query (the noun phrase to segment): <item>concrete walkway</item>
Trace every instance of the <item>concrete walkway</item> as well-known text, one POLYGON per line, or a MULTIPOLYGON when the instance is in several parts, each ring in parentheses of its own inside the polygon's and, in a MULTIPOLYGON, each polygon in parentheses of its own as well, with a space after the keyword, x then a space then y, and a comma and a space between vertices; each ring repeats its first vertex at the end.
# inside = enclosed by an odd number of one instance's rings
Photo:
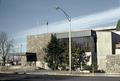
MULTIPOLYGON (((32 74, 45 75, 60 75, 73 76, 93 76, 91 77, 95 76, 99 76, 112 77, 120 77, 120 73, 83 73, 76 71, 72 71, 71 73, 68 71, 59 71, 45 70, 41 70, 37 71, 25 72, 23 70, 21 73, 21 71, 16 73, 20 74, 25 74, 23 73, 28 74, 32 74)), ((15 74, 16 72, 10 71, 3 71, 5 72, 0 72, 1 73, 11 74, 15 74)))
POLYGON ((71 73, 68 71, 45 71, 47 70, 43 71, 31 72, 26 73, 29 74, 34 74, 47 75, 60 75, 73 76, 99 76, 112 77, 120 77, 120 73, 83 73, 76 71, 72 71, 71 73))

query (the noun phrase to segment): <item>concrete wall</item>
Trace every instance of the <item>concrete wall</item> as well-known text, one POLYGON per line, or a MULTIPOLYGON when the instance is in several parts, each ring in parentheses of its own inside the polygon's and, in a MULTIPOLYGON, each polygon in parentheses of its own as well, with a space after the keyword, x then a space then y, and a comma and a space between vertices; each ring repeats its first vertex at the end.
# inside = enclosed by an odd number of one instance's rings
POLYGON ((90 52, 86 52, 84 53, 88 56, 90 56, 89 61, 88 60, 87 65, 91 65, 92 63, 92 53, 90 52))
POLYGON ((113 33, 104 31, 101 31, 97 32, 97 53, 98 65, 98 69, 106 70, 106 66, 105 68, 106 64, 105 62, 106 56, 107 55, 112 55, 112 34, 113 33))
POLYGON ((107 55, 106 58, 106 62, 105 60, 106 66, 106 72, 109 73, 120 73, 120 55, 107 55))
POLYGON ((28 36, 27 39, 27 51, 29 52, 33 52, 37 54, 37 61, 41 61, 42 62, 43 61, 44 63, 44 55, 45 57, 44 47, 45 49, 47 45, 51 38, 51 34, 44 34, 40 35, 36 35, 28 36))
POLYGON ((115 49, 115 53, 116 55, 120 54, 120 49, 115 49))
POLYGON ((27 64, 27 60, 25 55, 23 55, 19 56, 19 57, 21 61, 21 65, 24 66, 27 64))

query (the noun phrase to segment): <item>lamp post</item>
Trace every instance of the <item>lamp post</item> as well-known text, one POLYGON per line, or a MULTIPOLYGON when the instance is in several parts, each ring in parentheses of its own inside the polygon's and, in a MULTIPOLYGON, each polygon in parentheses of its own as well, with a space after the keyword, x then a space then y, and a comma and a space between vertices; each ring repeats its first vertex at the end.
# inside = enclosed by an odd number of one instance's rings
POLYGON ((69 28, 69 70, 71 74, 71 18, 63 9, 58 6, 57 5, 56 10, 61 10, 63 12, 67 19, 70 25, 69 28))

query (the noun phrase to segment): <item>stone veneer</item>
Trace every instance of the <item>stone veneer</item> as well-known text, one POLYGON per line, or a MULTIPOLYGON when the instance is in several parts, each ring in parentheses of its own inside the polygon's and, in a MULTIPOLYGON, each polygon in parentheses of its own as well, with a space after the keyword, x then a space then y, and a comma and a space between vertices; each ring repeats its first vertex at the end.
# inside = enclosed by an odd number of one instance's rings
POLYGON ((107 55, 106 58, 106 62, 105 60, 106 64, 106 72, 109 73, 120 73, 120 55, 107 55))
POLYGON ((47 45, 51 38, 51 34, 43 34, 39 35, 32 35, 27 37, 27 52, 33 52, 37 54, 37 61, 45 62, 44 61, 44 57, 46 53, 45 54, 44 49, 47 45))

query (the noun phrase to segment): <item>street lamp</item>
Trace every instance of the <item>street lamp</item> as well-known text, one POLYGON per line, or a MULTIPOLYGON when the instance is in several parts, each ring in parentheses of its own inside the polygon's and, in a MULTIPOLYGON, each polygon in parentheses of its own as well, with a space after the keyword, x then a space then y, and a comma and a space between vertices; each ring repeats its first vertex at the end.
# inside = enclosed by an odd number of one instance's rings
POLYGON ((71 74, 71 18, 63 9, 58 6, 57 5, 56 10, 61 10, 64 14, 69 22, 70 26, 69 27, 69 70, 71 74))

